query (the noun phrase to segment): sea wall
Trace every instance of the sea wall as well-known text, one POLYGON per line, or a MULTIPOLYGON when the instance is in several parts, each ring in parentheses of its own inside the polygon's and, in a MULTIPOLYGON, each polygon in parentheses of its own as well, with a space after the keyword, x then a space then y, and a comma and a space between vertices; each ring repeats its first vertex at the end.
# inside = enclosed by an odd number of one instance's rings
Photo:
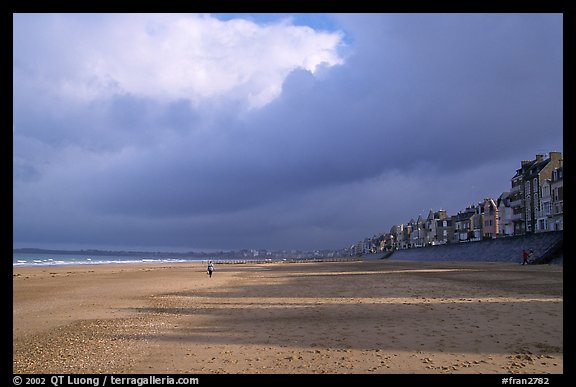
POLYGON ((548 232, 498 238, 474 242, 465 242, 419 248, 397 250, 387 258, 395 260, 434 261, 458 261, 515 262, 522 263, 522 249, 534 250, 532 258, 536 263, 562 263, 563 231, 548 232))

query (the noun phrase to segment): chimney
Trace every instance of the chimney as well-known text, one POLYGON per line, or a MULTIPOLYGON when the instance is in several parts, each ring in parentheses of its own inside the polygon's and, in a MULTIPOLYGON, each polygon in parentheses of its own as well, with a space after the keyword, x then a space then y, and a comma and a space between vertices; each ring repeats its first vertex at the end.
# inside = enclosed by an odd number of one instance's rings
POLYGON ((537 154, 536 157, 536 162, 540 162, 544 160, 544 155, 542 154, 537 154))
POLYGON ((553 152, 549 152, 549 157, 552 163, 558 163, 561 159, 562 161, 562 153, 557 151, 551 151, 553 152))

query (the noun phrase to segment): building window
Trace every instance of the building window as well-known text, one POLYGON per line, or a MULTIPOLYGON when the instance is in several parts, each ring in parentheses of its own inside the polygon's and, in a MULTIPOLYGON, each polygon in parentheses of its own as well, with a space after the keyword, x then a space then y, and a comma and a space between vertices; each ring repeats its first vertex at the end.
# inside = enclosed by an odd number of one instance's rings
POLYGON ((541 219, 541 221, 540 219, 538 225, 539 230, 544 231, 547 229, 546 221, 545 219, 541 219))

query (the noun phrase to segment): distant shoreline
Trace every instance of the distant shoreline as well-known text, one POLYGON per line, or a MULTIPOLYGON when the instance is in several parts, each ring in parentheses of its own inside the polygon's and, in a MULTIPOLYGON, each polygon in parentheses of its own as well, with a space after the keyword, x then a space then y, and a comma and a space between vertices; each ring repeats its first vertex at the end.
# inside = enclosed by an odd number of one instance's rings
POLYGON ((219 258, 213 255, 202 257, 179 257, 168 254, 155 256, 148 256, 135 254, 131 255, 112 255, 78 254, 72 255, 37 253, 16 253, 13 257, 13 268, 30 268, 37 267, 42 268, 51 267, 72 267, 132 264, 136 265, 149 264, 185 264, 206 263, 209 259, 220 265, 237 264, 255 264, 288 263, 331 262, 343 262, 364 260, 363 258, 355 257, 311 258, 292 258, 288 259, 278 258, 219 258))
MULTIPOLYGON (((158 252, 134 251, 118 250, 120 251, 108 250, 89 249, 85 250, 57 250, 33 248, 20 248, 16 249, 13 249, 13 254, 44 254, 79 255, 87 255, 112 256, 148 255, 153 256, 164 255, 192 256, 200 255, 214 255, 214 253, 200 252, 158 252)), ((217 253, 224 253, 221 251, 217 253)))

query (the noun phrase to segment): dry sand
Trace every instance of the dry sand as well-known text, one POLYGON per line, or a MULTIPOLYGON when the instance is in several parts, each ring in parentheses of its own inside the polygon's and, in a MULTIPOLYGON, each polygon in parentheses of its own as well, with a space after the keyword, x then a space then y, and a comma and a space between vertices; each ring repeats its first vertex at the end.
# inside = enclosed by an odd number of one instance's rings
POLYGON ((15 268, 13 276, 13 373, 19 373, 321 373, 485 373, 492 374, 519 373, 532 374, 563 373, 563 267, 553 265, 527 266, 497 263, 430 263, 377 260, 359 262, 244 264, 217 265, 214 276, 209 278, 202 264, 153 264, 15 268))

